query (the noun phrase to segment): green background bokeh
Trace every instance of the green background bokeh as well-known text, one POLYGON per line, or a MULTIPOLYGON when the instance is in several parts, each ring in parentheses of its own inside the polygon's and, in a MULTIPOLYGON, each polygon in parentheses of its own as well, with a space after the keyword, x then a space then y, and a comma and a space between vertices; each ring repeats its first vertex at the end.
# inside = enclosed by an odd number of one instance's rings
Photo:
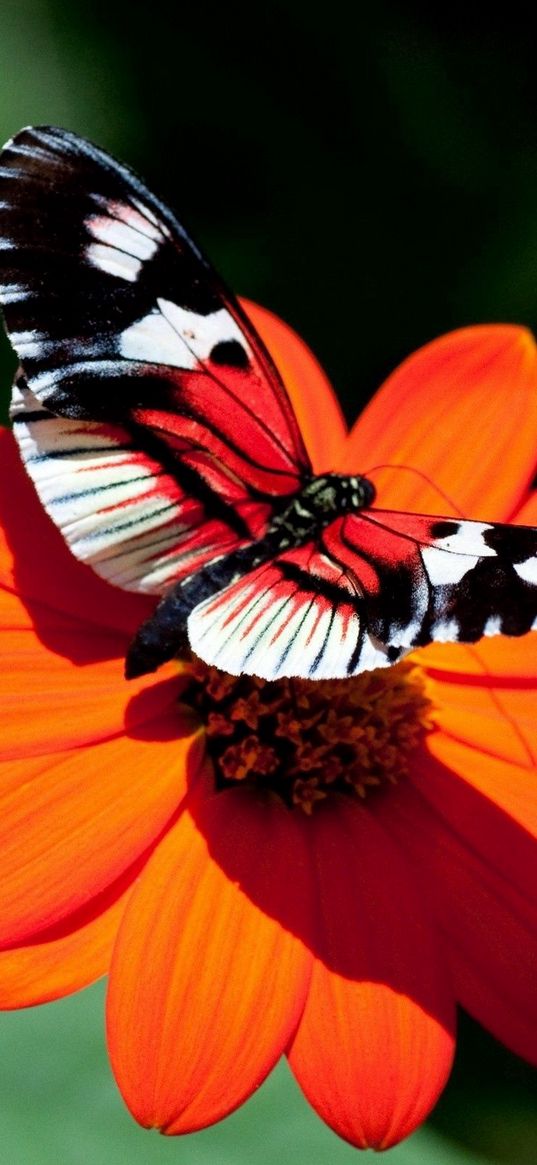
MULTIPOLYGON (((537 326, 537 77, 534 34, 524 7, 511 3, 500 17, 455 3, 446 10, 419 3, 377 4, 364 12, 337 0, 315 9, 305 0, 175 5, 54 0, 2 0, 0 7, 0 136, 5 139, 26 123, 57 123, 91 137, 133 166, 175 207, 233 289, 275 310, 297 328, 322 359, 351 421, 385 375, 411 350, 449 328, 482 321, 516 321, 537 326)), ((172 1142, 138 1130, 122 1107, 107 1066, 102 1030, 102 984, 79 996, 41 1009, 0 1016, 0 1162, 14 1165, 129 1165, 178 1162, 182 1165, 271 1165, 275 1161, 328 1165, 359 1158, 313 1116, 283 1065, 242 1110, 212 1130, 172 1142)), ((457 1061, 451 1082, 427 1127, 387 1157, 396 1165, 473 1165, 486 1161, 531 1165, 537 1160, 537 1076, 463 1015, 457 1061)), ((0 375, 5 403, 13 360, 6 344, 0 348, 0 375)))

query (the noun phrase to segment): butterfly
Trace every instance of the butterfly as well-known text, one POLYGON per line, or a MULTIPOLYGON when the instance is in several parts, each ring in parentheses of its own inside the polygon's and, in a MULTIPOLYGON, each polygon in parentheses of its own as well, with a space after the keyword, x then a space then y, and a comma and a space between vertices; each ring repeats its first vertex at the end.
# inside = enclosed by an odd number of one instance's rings
POLYGON ((394 663, 413 648, 433 641, 470 643, 497 633, 518 636, 537 626, 537 529, 387 511, 374 506, 375 487, 363 475, 314 474, 284 384, 267 350, 238 303, 170 211, 129 170, 96 146, 65 130, 45 127, 24 130, 5 146, 0 161, 0 294, 7 330, 21 366, 13 388, 12 420, 22 459, 42 503, 77 557, 114 585, 160 597, 153 614, 139 630, 127 654, 126 676, 148 673, 189 646, 200 658, 230 673, 263 677, 341 678, 394 663))

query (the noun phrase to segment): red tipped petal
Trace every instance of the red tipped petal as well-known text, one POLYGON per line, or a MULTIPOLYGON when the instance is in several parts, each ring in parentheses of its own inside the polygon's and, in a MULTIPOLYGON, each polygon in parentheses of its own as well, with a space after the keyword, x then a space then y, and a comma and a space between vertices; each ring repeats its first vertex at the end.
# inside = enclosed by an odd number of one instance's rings
POLYGON ((290 1064, 312 1106, 338 1134, 359 1147, 387 1148, 410 1133, 427 1116, 446 1080, 452 1062, 454 1008, 442 970, 435 939, 404 861, 369 811, 342 802, 319 809, 307 823, 310 842, 315 848, 320 913, 317 952, 307 1004, 290 1052, 290 1064))
POLYGON ((511 325, 491 325, 461 329, 435 340, 405 360, 380 389, 351 432, 337 468, 366 474, 385 463, 406 467, 370 473, 378 488, 378 505, 387 508, 437 514, 454 514, 494 521, 508 520, 533 476, 537 459, 537 347, 528 330, 511 325))
POLYGON ((302 1013, 312 959, 297 936, 308 921, 310 890, 306 858, 294 817, 278 803, 267 804, 238 789, 214 796, 186 812, 155 853, 128 905, 112 962, 108 1012, 110 1050, 114 1070, 126 1102, 140 1124, 159 1127, 171 1134, 190 1131, 214 1122, 235 1108, 258 1086, 284 1050, 302 1013))

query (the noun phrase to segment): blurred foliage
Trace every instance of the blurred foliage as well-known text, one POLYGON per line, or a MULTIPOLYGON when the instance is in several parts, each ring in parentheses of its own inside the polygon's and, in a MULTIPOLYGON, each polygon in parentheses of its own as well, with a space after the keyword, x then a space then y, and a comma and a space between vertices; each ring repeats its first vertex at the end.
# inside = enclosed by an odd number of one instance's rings
MULTIPOLYGON (((509 320, 537 326, 537 70, 529 8, 515 3, 487 15, 456 0, 447 8, 413 1, 350 7, 345 0, 314 8, 306 0, 175 4, 91 0, 3 0, 0 10, 0 136, 6 138, 26 123, 59 123, 89 136, 135 167, 177 210, 232 287, 272 308, 296 327, 322 359, 352 420, 379 382, 410 351, 445 330, 475 322, 509 320)), ((179 1160, 185 1165, 241 1165, 286 1160, 331 1165, 357 1158, 314 1118, 282 1068, 244 1108, 222 1125, 177 1144, 143 1133, 129 1121, 109 1077, 101 1033, 99 987, 84 995, 40 1010, 0 1017, 0 1157, 12 1165, 96 1165, 179 1160)), ((501 1048, 468 1019, 463 1019, 455 1073, 429 1128, 389 1155, 399 1165, 471 1165, 485 1160, 527 1165, 537 1160, 537 1074, 501 1048)), ((0 381, 6 401, 13 362, 6 344, 0 350, 0 381)))
POLYGON ((535 1165, 537 1158, 537 1073, 535 1069, 508 1051, 466 1014, 460 1015, 458 1048, 454 1068, 448 1086, 440 1100, 430 1122, 438 1131, 455 1138, 462 1144, 496 1162, 508 1165, 535 1165))

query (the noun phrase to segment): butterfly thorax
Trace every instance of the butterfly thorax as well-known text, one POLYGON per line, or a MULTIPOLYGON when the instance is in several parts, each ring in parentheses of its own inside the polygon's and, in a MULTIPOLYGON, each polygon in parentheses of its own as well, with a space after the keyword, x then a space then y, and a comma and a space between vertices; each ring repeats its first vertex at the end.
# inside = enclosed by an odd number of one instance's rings
POLYGON ((375 495, 375 488, 366 477, 341 475, 333 473, 311 478, 299 493, 295 494, 286 509, 274 518, 267 532, 269 539, 273 540, 275 534, 281 548, 298 545, 329 524, 339 515, 361 509, 371 504, 375 495))

